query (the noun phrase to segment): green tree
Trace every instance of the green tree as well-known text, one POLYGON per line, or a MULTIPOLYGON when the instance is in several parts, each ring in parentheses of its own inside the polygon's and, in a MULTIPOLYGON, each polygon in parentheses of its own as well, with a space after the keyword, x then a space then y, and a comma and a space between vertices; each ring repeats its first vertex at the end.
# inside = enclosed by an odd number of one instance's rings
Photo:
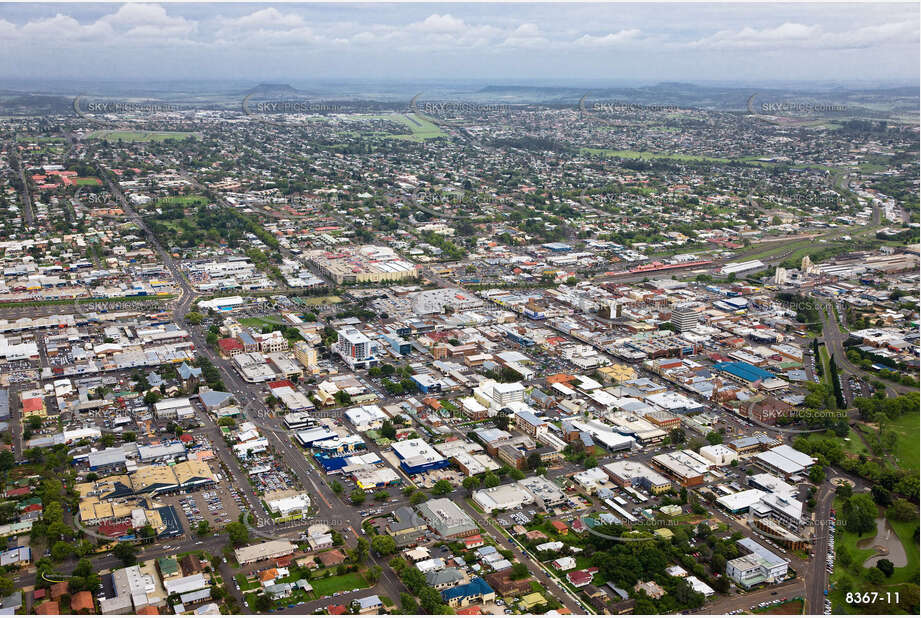
POLYGON ((114 555, 122 561, 123 565, 128 566, 132 565, 136 563, 136 549, 134 545, 130 543, 123 542, 117 544, 113 551, 114 555))
POLYGON ((229 537, 231 544, 235 547, 239 547, 245 545, 249 540, 250 534, 246 524, 239 522, 231 522, 224 528, 229 537))
POLYGON ((254 603, 254 608, 256 612, 263 613, 267 612, 271 609, 272 605, 271 601, 268 597, 262 594, 256 596, 254 603))
POLYGON ((375 535, 371 542, 371 546, 377 554, 384 556, 392 555, 396 550, 396 543, 394 539, 388 535, 375 535))
POLYGON ((74 547, 71 543, 64 541, 56 541, 51 549, 51 557, 56 561, 62 561, 74 554, 74 547))
POLYGON ((513 566, 511 570, 511 578, 515 580, 523 579, 529 575, 529 571, 527 566, 523 563, 517 561, 513 566))
POLYGON ((380 429, 380 434, 384 437, 392 441, 396 439, 396 430, 392 422, 388 419, 384 420, 380 429))
POLYGON ((824 467, 819 465, 815 465, 810 469, 809 476, 811 481, 816 485, 820 484, 824 481, 825 477, 825 472, 824 467))
POLYGON ((877 507, 869 493, 859 493, 851 496, 844 504, 844 514, 845 526, 848 531, 859 534, 863 534, 874 530, 876 526, 875 520, 878 512, 877 507))
POLYGON ((15 465, 15 457, 12 452, 7 450, 2 450, 4 451, 0 451, 0 472, 5 473, 12 469, 15 465))
POLYGON ((357 540, 356 546, 354 552, 355 560, 357 563, 361 563, 367 555, 370 544, 366 537, 360 536, 357 540))
POLYGON ((11 595, 15 589, 15 585, 13 579, 5 575, 0 575, 0 595, 5 597, 11 595))
POLYGON ((359 505, 363 503, 367 497, 365 492, 357 487, 350 495, 350 499, 353 505, 359 505))
POLYGON ((435 483, 432 489, 432 494, 436 496, 440 496, 448 494, 453 490, 453 487, 449 480, 441 479, 435 483))
POLYGON ((894 572, 894 564, 890 560, 886 559, 881 559, 877 562, 876 566, 884 575, 887 578, 891 577, 894 572))
POLYGON ((464 479, 462 483, 463 487, 468 490, 468 494, 471 495, 481 484, 479 477, 475 476, 469 476, 464 479))
POLYGON ((881 569, 875 566, 868 568, 865 572, 865 577, 867 581, 871 584, 875 586, 879 586, 883 583, 885 579, 885 575, 881 569))

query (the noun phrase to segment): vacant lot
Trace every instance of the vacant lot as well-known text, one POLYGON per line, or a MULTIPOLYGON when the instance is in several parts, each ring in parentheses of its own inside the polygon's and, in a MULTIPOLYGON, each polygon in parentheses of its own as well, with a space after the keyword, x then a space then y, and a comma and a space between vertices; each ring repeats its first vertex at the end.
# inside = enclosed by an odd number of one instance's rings
POLYGON ((330 577, 323 579, 310 580, 312 587, 317 598, 331 595, 337 592, 348 591, 358 588, 359 589, 368 587, 368 584, 360 573, 350 573, 343 575, 330 577))

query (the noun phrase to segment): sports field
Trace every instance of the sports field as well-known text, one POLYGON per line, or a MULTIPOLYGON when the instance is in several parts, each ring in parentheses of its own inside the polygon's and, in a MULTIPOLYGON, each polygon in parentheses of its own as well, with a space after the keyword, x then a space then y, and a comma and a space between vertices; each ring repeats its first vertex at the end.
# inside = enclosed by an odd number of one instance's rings
POLYGON ((372 120, 388 120, 398 124, 402 124, 411 130, 412 134, 388 134, 377 132, 372 133, 369 135, 391 139, 400 139, 419 142, 440 137, 445 137, 446 135, 440 128, 421 114, 412 114, 393 113, 391 114, 368 116, 364 118, 372 120))
POLYGON ((144 142, 155 141, 160 142, 168 140, 183 140, 189 138, 193 138, 197 139, 201 136, 198 133, 190 132, 150 131, 101 130, 100 130, 87 134, 86 139, 98 139, 112 141, 135 142, 144 142))

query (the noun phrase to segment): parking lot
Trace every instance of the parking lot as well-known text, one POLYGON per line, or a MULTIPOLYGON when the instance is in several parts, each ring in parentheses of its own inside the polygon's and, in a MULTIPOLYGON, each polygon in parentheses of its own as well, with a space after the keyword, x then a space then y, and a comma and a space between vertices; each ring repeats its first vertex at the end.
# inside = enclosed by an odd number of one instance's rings
POLYGON ((215 530, 231 522, 236 521, 242 509, 242 499, 237 490, 224 480, 212 488, 190 493, 165 497, 161 500, 177 509, 187 531, 194 534, 200 521, 208 521, 211 530, 215 530))

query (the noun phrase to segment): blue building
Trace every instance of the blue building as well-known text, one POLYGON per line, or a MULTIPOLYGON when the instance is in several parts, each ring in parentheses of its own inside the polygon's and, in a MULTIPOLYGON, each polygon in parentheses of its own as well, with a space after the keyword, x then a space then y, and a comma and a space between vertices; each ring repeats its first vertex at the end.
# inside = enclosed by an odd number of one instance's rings
POLYGON ((400 336, 399 333, 387 332, 382 335, 382 337, 388 344, 392 351, 396 354, 403 356, 410 354, 411 350, 411 344, 400 336))
POLYGON ((465 607, 472 604, 478 603, 487 602, 495 598, 495 592, 487 582, 482 578, 476 577, 468 583, 444 590, 441 592, 443 600, 452 607, 465 607))
POLYGON ((774 374, 768 371, 749 363, 741 362, 722 362, 714 364, 714 369, 718 372, 724 374, 741 382, 749 384, 763 380, 774 378, 774 374))

